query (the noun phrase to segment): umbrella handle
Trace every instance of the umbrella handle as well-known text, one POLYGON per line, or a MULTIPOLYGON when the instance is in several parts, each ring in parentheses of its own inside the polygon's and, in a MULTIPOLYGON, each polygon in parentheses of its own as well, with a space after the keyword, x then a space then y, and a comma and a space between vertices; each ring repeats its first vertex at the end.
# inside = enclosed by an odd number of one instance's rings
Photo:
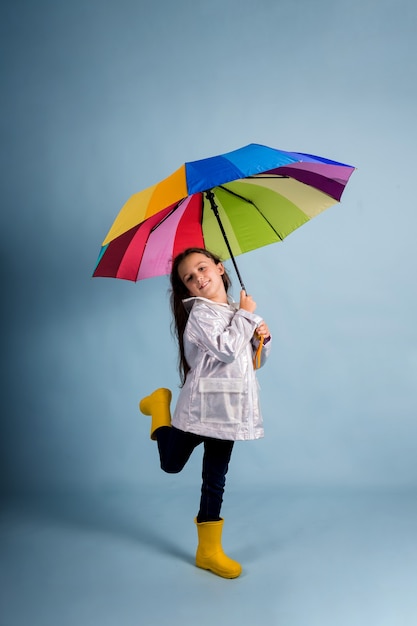
POLYGON ((259 344, 253 359, 253 367, 255 370, 260 368, 261 364, 261 355, 264 343, 264 337, 262 336, 260 337, 257 335, 259 338, 259 344))
POLYGON ((206 196, 210 203, 211 208, 216 218, 218 223, 225 242, 237 275, 242 289, 247 293, 240 273, 238 268, 232 251, 225 231, 219 215, 218 208, 216 204, 214 198, 214 192, 210 189, 205 191, 206 196))

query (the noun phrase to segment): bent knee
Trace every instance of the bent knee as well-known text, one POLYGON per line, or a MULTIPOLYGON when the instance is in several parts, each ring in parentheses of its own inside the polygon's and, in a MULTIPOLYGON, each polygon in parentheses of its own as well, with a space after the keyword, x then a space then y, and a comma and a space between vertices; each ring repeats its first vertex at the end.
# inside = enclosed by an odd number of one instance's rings
POLYGON ((171 474, 175 474, 180 473, 184 466, 172 465, 164 463, 161 463, 161 469, 166 473, 171 474))

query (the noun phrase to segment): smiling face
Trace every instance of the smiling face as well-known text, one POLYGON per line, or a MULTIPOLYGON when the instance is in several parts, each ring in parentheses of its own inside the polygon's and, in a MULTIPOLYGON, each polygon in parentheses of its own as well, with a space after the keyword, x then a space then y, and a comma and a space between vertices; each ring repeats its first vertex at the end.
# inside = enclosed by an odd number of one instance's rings
POLYGON ((222 277, 225 271, 222 263, 216 264, 212 259, 201 253, 192 253, 182 260, 178 267, 178 273, 180 278, 186 287, 190 296, 198 296, 206 298, 216 302, 227 303, 227 297, 225 288, 222 277))

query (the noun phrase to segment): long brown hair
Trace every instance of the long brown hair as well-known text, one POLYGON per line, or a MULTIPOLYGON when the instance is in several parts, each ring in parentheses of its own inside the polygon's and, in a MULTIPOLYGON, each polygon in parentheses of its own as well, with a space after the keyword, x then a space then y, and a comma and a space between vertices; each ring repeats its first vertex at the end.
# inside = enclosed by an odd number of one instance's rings
MULTIPOLYGON (((185 358, 183 337, 189 314, 182 301, 190 296, 188 289, 184 284, 179 275, 178 270, 180 263, 191 254, 196 253, 200 253, 213 260, 216 265, 222 262, 218 256, 204 248, 194 247, 188 248, 176 256, 173 262, 170 276, 171 288, 170 302, 173 319, 173 324, 175 335, 178 341, 179 351, 178 365, 182 384, 183 385, 190 367, 185 358)), ((225 269, 222 278, 224 286, 227 293, 231 285, 231 281, 225 269)))

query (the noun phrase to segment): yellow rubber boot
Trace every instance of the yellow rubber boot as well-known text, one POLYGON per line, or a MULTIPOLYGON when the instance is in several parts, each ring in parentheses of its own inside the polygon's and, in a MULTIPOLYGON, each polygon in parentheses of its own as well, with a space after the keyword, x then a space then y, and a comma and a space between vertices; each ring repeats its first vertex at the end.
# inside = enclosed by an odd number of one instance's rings
POLYGON ((162 426, 171 426, 171 421, 170 404, 172 395, 170 390, 165 388, 159 388, 152 393, 141 400, 139 404, 140 411, 144 414, 152 417, 151 426, 150 437, 152 440, 156 440, 155 431, 162 426))
POLYGON ((223 551, 221 540, 224 519, 218 521, 198 523, 195 518, 199 541, 196 556, 196 565, 203 569, 209 570, 219 576, 230 579, 238 577, 241 573, 242 569, 241 565, 227 556, 223 551))

